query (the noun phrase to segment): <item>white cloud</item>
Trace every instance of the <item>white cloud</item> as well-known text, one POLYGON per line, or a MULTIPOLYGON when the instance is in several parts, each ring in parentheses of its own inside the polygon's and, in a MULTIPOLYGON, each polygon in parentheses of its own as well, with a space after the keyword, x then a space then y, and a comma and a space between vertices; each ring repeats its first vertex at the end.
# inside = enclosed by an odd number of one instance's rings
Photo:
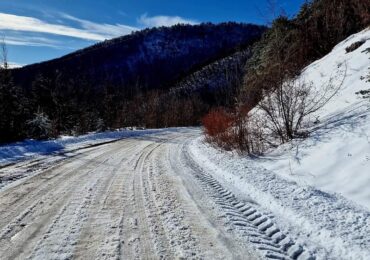
POLYGON ((78 22, 82 28, 92 33, 98 34, 104 37, 107 39, 116 37, 129 34, 133 31, 138 30, 137 28, 125 25, 119 24, 113 24, 115 25, 107 24, 100 24, 96 23, 86 20, 80 19, 76 17, 66 14, 62 13, 64 14, 61 14, 63 18, 73 21, 78 22))
POLYGON ((24 66, 25 66, 25 64, 21 64, 13 62, 9 62, 8 64, 9 68, 13 69, 14 68, 20 68, 24 66))
POLYGON ((6 43, 6 44, 10 45, 25 46, 33 46, 40 47, 40 46, 60 49, 61 48, 65 48, 60 42, 43 37, 27 36, 23 35, 19 36, 11 36, 7 35, 4 39, 6 43))
POLYGON ((146 14, 142 14, 138 20, 138 22, 142 25, 148 27, 170 26, 172 26, 178 24, 198 24, 198 22, 194 20, 186 19, 179 16, 154 16, 150 17, 146 14))
POLYGON ((106 24, 100 24, 76 18, 68 15, 64 15, 64 18, 78 22, 82 28, 76 28, 64 25, 49 23, 33 17, 21 16, 3 13, 0 13, 0 30, 6 30, 19 31, 43 33, 53 34, 56 35, 73 37, 87 40, 100 41, 127 34, 136 29, 136 28, 131 27, 119 24, 114 25, 106 24))

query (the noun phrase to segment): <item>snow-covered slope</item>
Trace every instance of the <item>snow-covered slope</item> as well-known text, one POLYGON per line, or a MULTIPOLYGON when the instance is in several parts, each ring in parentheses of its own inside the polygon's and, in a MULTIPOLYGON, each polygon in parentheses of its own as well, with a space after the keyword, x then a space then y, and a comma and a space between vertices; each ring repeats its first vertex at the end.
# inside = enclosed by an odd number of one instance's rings
POLYGON ((346 74, 343 84, 336 96, 329 101, 316 115, 320 122, 317 126, 311 137, 304 141, 285 145, 261 158, 260 162, 262 166, 298 183, 312 185, 325 191, 336 192, 370 209, 370 100, 357 92, 370 89, 370 84, 368 77, 370 73, 370 28, 350 37, 336 46, 330 54, 308 66, 302 74, 302 78, 313 83, 316 89, 327 83, 337 72, 341 68, 345 68, 346 74), (362 46, 352 52, 347 53, 346 48, 357 42, 364 42, 362 46))
POLYGON ((252 158, 238 155, 232 152, 221 151, 207 144, 200 138, 190 143, 189 150, 191 157, 217 180, 240 197, 244 196, 246 201, 252 201, 273 216, 280 229, 289 234, 298 243, 304 246, 315 255, 316 259, 370 259, 370 102, 370 98, 356 93, 370 89, 368 78, 370 74, 370 30, 368 29, 352 36, 335 47, 330 54, 308 66, 302 73, 302 81, 311 82, 317 91, 330 81, 343 83, 336 94, 312 119, 318 118, 317 123, 310 126, 314 130, 311 136, 304 140, 297 140, 270 151, 264 157, 252 158), (346 48, 358 42, 364 42, 358 49, 347 53, 346 48))

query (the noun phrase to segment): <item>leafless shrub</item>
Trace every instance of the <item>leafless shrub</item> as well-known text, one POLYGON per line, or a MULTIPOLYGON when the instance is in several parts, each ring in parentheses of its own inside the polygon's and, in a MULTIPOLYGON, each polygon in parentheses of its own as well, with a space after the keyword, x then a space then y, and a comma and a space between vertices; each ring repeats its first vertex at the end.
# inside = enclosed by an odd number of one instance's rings
POLYGON ((338 71, 338 75, 331 77, 327 83, 318 88, 314 87, 312 82, 306 82, 300 78, 296 78, 286 82, 274 90, 269 92, 264 92, 264 97, 257 107, 254 116, 264 122, 264 127, 267 131, 268 138, 270 142, 280 144, 296 138, 300 138, 308 136, 310 132, 308 127, 314 123, 314 114, 328 103, 338 92, 342 86, 346 75, 347 69, 345 65, 342 71, 338 71))
POLYGON ((265 137, 265 129, 263 128, 262 121, 258 120, 258 118, 254 116, 250 113, 244 114, 243 110, 239 110, 235 121, 232 129, 232 133, 234 142, 234 149, 240 153, 246 153, 250 154, 259 155, 263 153, 267 148, 269 141, 265 137))
MULTIPOLYGON (((319 88, 311 82, 306 82, 300 77, 295 78, 286 82, 277 88, 271 91, 265 91, 262 99, 255 109, 251 110, 241 106, 234 112, 232 117, 227 117, 233 121, 229 120, 224 124, 220 135, 214 135, 212 141, 225 148, 235 150, 241 153, 245 153, 258 155, 263 153, 270 148, 276 147, 281 144, 296 138, 304 138, 309 136, 311 127, 318 119, 317 112, 327 104, 338 92, 341 88, 346 75, 347 68, 342 63, 340 71, 319 88)), ((215 126, 213 119, 207 124, 215 126)))

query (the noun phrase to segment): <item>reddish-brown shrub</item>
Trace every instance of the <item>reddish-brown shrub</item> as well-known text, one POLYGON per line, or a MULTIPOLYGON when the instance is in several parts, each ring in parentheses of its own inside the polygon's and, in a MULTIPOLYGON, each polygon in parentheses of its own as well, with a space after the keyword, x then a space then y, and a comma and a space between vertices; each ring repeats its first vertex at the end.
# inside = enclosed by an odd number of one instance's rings
POLYGON ((207 115, 203 117, 202 121, 203 127, 204 125, 206 135, 210 137, 215 137, 226 132, 232 125, 233 121, 233 117, 224 110, 224 109, 219 108, 217 109, 211 110, 207 115))
POLYGON ((211 111, 202 119, 207 142, 214 143, 223 148, 229 150, 233 149, 235 141, 232 129, 235 121, 233 115, 226 112, 223 108, 219 108, 211 111))
POLYGON ((223 109, 216 109, 211 111, 204 117, 202 121, 207 142, 214 144, 224 149, 236 151, 240 153, 257 154, 261 154, 265 148, 262 142, 261 132, 262 130, 259 126, 259 122, 255 120, 251 120, 247 113, 251 110, 245 105, 230 113, 227 112, 223 109))

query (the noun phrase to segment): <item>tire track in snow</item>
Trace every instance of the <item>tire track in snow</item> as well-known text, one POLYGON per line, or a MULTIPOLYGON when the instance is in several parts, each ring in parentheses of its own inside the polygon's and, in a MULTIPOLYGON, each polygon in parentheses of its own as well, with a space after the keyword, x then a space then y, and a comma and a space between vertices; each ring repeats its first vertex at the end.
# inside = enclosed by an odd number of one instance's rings
POLYGON ((62 209, 49 227, 48 231, 38 243, 30 257, 32 259, 43 259, 47 258, 60 259, 69 259, 76 256, 73 255, 80 240, 80 236, 84 226, 86 225, 91 215, 97 213, 90 210, 90 209, 94 200, 100 196, 105 186, 109 180, 107 174, 110 173, 114 175, 118 169, 123 159, 119 159, 119 151, 125 150, 121 145, 117 145, 102 155, 98 165, 93 170, 88 172, 82 180, 83 186, 74 192, 75 193, 69 202, 62 209))
MULTIPOLYGON (((141 174, 141 183, 143 196, 145 200, 145 207, 151 233, 153 234, 154 245, 158 254, 160 259, 173 259, 174 257, 172 247, 167 234, 165 230, 164 223, 160 216, 163 212, 157 205, 158 201, 155 201, 160 198, 154 196, 153 192, 157 189, 153 184, 153 170, 151 165, 147 166, 151 152, 147 157, 147 161, 145 167, 143 166, 141 174)), ((158 148, 158 146, 153 149, 153 151, 158 148)))
POLYGON ((193 234, 192 228, 189 224, 185 222, 185 213, 179 200, 179 196, 176 190, 176 184, 172 182, 173 172, 165 168, 169 161, 168 154, 168 143, 179 137, 167 141, 166 145, 161 145, 156 148, 150 156, 148 162, 143 180, 144 188, 144 192, 147 204, 147 208, 151 215, 153 220, 153 224, 157 222, 161 222, 162 226, 152 225, 153 232, 161 234, 160 238, 166 239, 157 239, 156 243, 163 248, 167 248, 167 254, 169 254, 166 258, 175 259, 195 259, 204 258, 199 247, 199 241, 193 234))
POLYGON ((34 200, 48 194, 52 188, 56 186, 60 183, 65 183, 77 177, 72 174, 75 172, 80 172, 88 169, 92 169, 98 165, 97 160, 104 156, 104 151, 93 156, 87 155, 81 156, 80 160, 90 160, 92 164, 87 166, 84 164, 76 167, 73 161, 71 164, 63 165, 58 165, 57 167, 53 167, 33 177, 35 179, 26 180, 20 184, 21 188, 18 186, 3 191, 2 203, 6 203, 7 207, 7 210, 0 209, 0 213, 2 217, 0 220, 0 228, 2 228, 2 224, 11 222, 12 219, 16 218, 16 214, 28 207, 27 205, 32 204, 34 200))
MULTIPOLYGON (((76 188, 78 184, 72 180, 77 180, 77 176, 73 176, 70 171, 69 177, 74 177, 73 179, 65 178, 66 181, 71 181, 72 185, 67 185, 68 182, 64 183, 53 190, 53 194, 47 193, 40 196, 30 196, 19 205, 31 205, 22 209, 22 206, 15 207, 16 211, 11 210, 11 214, 13 217, 15 212, 17 215, 3 229, 0 238, 0 249, 3 253, 3 256, 9 254, 9 258, 13 258, 24 251, 27 251, 33 245, 35 236, 36 238, 40 232, 44 232, 45 227, 44 225, 56 214, 55 209, 58 209, 71 198, 71 191, 76 188), (23 210, 18 214, 19 209, 23 210)), ((89 174, 92 170, 91 169, 84 174, 89 174)), ((40 195, 38 192, 36 195, 40 195)))
MULTIPOLYGON (((48 171, 33 177, 33 179, 28 181, 36 189, 29 192, 25 190, 16 196, 16 200, 15 209, 9 208, 9 213, 0 223, 8 223, 3 229, 0 246, 0 250, 6 259, 12 259, 19 257, 24 259, 29 251, 32 251, 34 246, 47 238, 48 235, 43 236, 44 232, 53 231, 48 226, 50 222, 54 222, 58 215, 66 213, 67 217, 71 217, 72 212, 83 214, 83 208, 78 209, 78 205, 83 202, 86 208, 88 205, 89 195, 82 198, 79 189, 80 182, 90 184, 89 180, 96 170, 105 163, 109 159, 110 153, 102 152, 86 156, 76 166, 74 162, 52 172, 48 171), (61 207, 66 209, 65 210, 59 211, 61 207), (69 206, 70 211, 67 211, 67 206, 69 206), (79 199, 75 199, 76 194, 79 199), (72 204, 69 200, 73 200, 72 204)), ((13 200, 13 196, 18 193, 11 189, 6 191, 2 201, 13 200)), ((82 188, 83 192, 91 193, 93 186, 86 189, 82 188)), ((67 224, 73 228, 74 222, 67 224)), ((53 245, 49 244, 44 247, 49 248, 53 245)), ((58 238, 54 244, 61 242, 58 238)), ((113 153, 120 148, 112 149, 113 153)), ((76 233, 76 228, 71 231, 76 233)))
POLYGON ((275 222, 272 216, 259 209, 258 205, 245 201, 240 200, 230 191, 222 186, 218 181, 196 164, 185 148, 183 152, 184 159, 189 167, 193 169, 191 172, 206 192, 212 197, 214 202, 223 212, 229 224, 233 226, 242 236, 246 237, 251 244, 267 259, 284 259, 303 260, 303 259, 312 260, 316 258, 303 246, 296 243, 288 234, 281 230, 275 222))
POLYGON ((134 259, 139 259, 143 258, 150 259, 157 259, 157 253, 154 249, 152 242, 152 236, 148 224, 148 220, 145 212, 144 201, 140 179, 142 165, 148 155, 158 144, 151 142, 145 141, 140 141, 136 144, 142 146, 127 162, 125 172, 125 185, 123 195, 124 193, 124 207, 122 211, 122 216, 124 216, 119 223, 119 236, 124 239, 117 249, 117 258, 134 259))
POLYGON ((95 199, 95 203, 90 208, 91 221, 86 223, 85 226, 87 233, 83 234, 78 242, 79 252, 74 257, 80 259, 120 259, 125 258, 129 255, 122 251, 123 246, 126 242, 126 235, 123 231, 124 227, 124 221, 126 217, 126 211, 128 196, 128 186, 131 171, 127 170, 133 162, 135 162, 137 156, 145 148, 136 142, 123 147, 113 154, 112 161, 112 170, 104 168, 104 176, 102 180, 105 183, 101 187, 95 199), (86 241, 91 242, 93 239, 93 243, 88 244, 88 248, 86 248, 86 241), (85 243, 81 242, 85 239, 85 243))
POLYGON ((84 226, 78 241, 76 247, 73 257, 77 259, 102 259, 121 258, 120 250, 123 243, 125 243, 122 232, 123 226, 125 201, 127 198, 126 184, 127 180, 127 173, 124 169, 128 168, 128 164, 135 155, 129 156, 130 153, 142 148, 136 144, 132 143, 124 147, 113 156, 116 157, 112 171, 104 170, 104 176, 103 183, 98 190, 97 195, 92 202, 89 211, 89 218, 84 226))
POLYGON ((154 225, 163 230, 162 222, 157 219, 147 211, 146 207, 148 204, 146 191, 145 166, 150 155, 162 144, 169 140, 165 139, 156 143, 152 143, 145 148, 137 160, 134 166, 132 185, 132 200, 135 208, 134 212, 136 213, 137 218, 134 219, 134 226, 137 226, 139 230, 139 235, 136 239, 136 243, 140 241, 140 246, 136 246, 136 257, 141 258, 161 258, 161 259, 170 257, 168 250, 169 246, 166 236, 159 232, 154 232, 149 226, 154 225), (164 246, 154 243, 157 241, 161 241, 164 246))
POLYGON ((134 241, 136 248, 134 247, 135 256, 126 258, 175 259, 179 259, 201 258, 198 252, 198 258, 196 256, 195 248, 196 244, 189 245, 189 242, 194 242, 195 238, 187 237, 191 233, 190 228, 180 223, 183 218, 179 213, 178 207, 174 204, 176 200, 175 195, 170 186, 158 181, 158 176, 157 167, 159 163, 164 161, 162 148, 166 147, 172 140, 179 138, 176 134, 174 137, 170 135, 164 139, 160 139, 146 147, 135 163, 133 169, 134 174, 133 183, 132 203, 135 212, 134 221, 137 231, 134 241), (172 227, 176 224, 176 229, 172 227))

